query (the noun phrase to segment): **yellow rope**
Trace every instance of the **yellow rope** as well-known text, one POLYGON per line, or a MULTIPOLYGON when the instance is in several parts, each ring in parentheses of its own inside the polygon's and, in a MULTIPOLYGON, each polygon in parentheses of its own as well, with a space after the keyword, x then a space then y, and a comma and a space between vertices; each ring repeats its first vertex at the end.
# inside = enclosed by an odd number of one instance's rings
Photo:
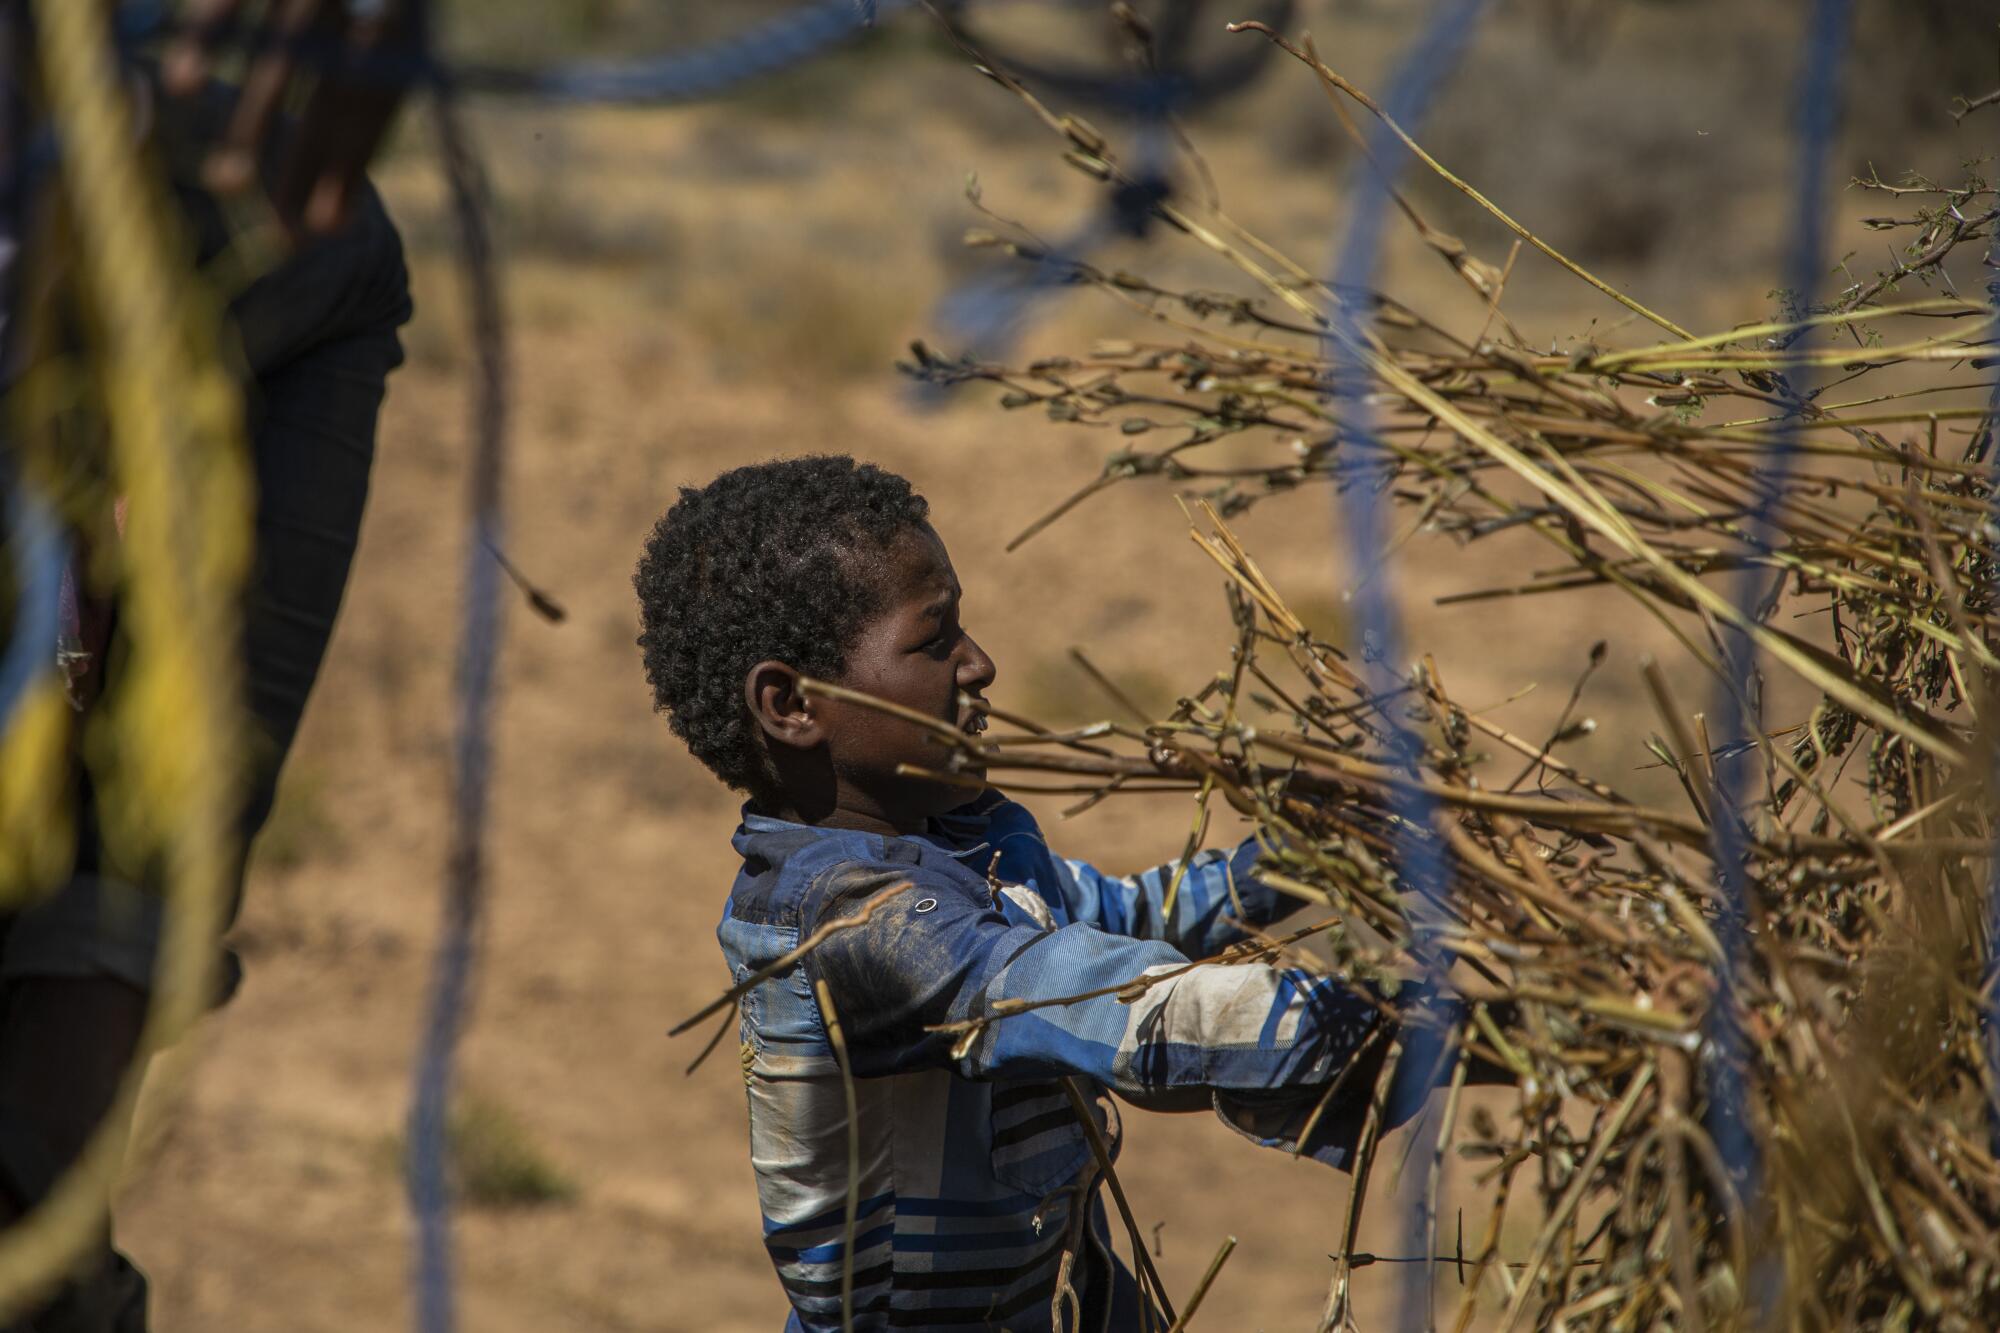
POLYGON ((73 846, 67 766, 70 708, 52 669, 47 677, 30 686, 0 737, 0 904, 10 910, 30 900, 62 878, 73 846))
MULTIPOLYGON (((69 255, 102 379, 113 488, 130 502, 119 550, 121 617, 131 653, 97 717, 89 751, 108 837, 123 859, 160 866, 167 897, 166 928, 142 1048, 156 1050, 178 1039, 205 1009, 223 886, 233 864, 231 805, 239 747, 236 598, 250 550, 240 391, 215 357, 220 313, 195 281, 163 188, 142 166, 120 84, 104 0, 36 0, 40 63, 59 143, 61 186, 72 222, 69 255)), ((136 1066, 77 1164, 27 1220, 0 1236, 0 1321, 12 1316, 59 1280, 99 1233, 139 1081, 136 1066)))

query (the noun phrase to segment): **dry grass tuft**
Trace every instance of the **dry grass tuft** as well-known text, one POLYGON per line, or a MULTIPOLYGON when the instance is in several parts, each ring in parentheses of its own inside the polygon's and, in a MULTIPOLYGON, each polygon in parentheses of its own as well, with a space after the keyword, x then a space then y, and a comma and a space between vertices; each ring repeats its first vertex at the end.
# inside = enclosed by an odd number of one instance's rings
POLYGON ((571 1201, 579 1190, 574 1180, 552 1161, 517 1115, 506 1104, 485 1095, 469 1094, 461 1099, 446 1128, 451 1177, 460 1195, 472 1206, 495 1208, 520 1207, 571 1201))

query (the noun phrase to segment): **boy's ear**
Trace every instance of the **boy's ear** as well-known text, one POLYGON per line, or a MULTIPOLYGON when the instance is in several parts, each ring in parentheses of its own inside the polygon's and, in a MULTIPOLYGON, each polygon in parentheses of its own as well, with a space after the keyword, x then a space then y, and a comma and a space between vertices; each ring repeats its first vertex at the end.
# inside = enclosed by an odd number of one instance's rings
POLYGON ((747 673, 745 681, 746 704, 757 726, 771 740, 799 749, 812 749, 825 739, 814 701, 808 699, 798 688, 800 673, 782 662, 767 660, 758 663, 747 673))

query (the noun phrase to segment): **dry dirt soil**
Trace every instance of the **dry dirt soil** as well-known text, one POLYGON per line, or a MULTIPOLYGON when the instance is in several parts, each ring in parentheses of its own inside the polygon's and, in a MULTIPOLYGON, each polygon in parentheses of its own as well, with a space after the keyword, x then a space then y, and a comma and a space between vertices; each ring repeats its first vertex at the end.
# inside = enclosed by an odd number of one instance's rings
MULTIPOLYGON (((848 451, 907 473, 930 499, 967 590, 967 621, 1001 664, 995 700, 1053 722, 1104 715, 1110 706, 1066 661, 1075 644, 1150 704, 1195 689, 1227 658, 1221 586, 1164 486, 1114 487, 1010 556, 1005 541, 1096 471, 1117 440, 997 410, 989 393, 924 408, 890 367, 951 284, 992 257, 961 250, 972 171, 990 208, 1048 235, 1067 234, 1098 200, 1018 106, 920 37, 894 34, 766 90, 720 104, 642 112, 480 107, 475 128, 494 169, 512 325, 511 555, 569 610, 557 626, 509 606, 478 1002, 460 1061, 461 1087, 569 1188, 549 1202, 465 1207, 456 1228, 463 1326, 472 1330, 777 1330, 786 1310, 760 1245, 741 1087, 728 1054, 685 1076, 699 1039, 665 1034, 727 983, 712 932, 731 874, 736 801, 691 762, 653 711, 639 669, 629 572, 648 528, 677 492, 735 464, 812 451, 848 451)), ((117 1212, 120 1238, 152 1275, 161 1333, 315 1333, 407 1325, 411 1233, 396 1164, 444 858, 451 663, 461 574, 470 361, 433 156, 417 117, 379 174, 407 236, 419 308, 383 419, 373 497, 342 622, 255 866, 236 940, 249 965, 246 988, 161 1066, 117 1212)), ((1504 6, 1436 121, 1434 141, 1526 219, 1684 321, 1710 326, 1767 313, 1783 216, 1782 83, 1797 6, 1717 29, 1715 6, 1643 6, 1580 42, 1555 31, 1554 6, 1504 6)), ((1207 1118, 1128 1115, 1123 1176, 1173 1292, 1188 1292, 1226 1234, 1240 1241, 1199 1322, 1210 1329, 1308 1329, 1322 1306, 1347 1177, 1256 1150, 1207 1118)), ((1422 534, 1398 556, 1412 643, 1433 651, 1453 692, 1526 735, 1548 725, 1595 638, 1612 639, 1612 658, 1584 703, 1606 722, 1575 757, 1645 793, 1636 663, 1661 637, 1612 600, 1432 607, 1431 595, 1503 579, 1526 548, 1460 549, 1422 534)), ((1316 266, 1332 249, 1347 158, 1320 90, 1286 65, 1249 97, 1194 124, 1228 208, 1316 266)), ((1338 635, 1346 583, 1326 494, 1312 490, 1252 510, 1240 530, 1309 620, 1338 635)), ((1183 797, 1059 817, 1054 797, 1036 804, 1058 846, 1122 870, 1174 855, 1191 813, 1183 797)), ((1508 305, 1538 343, 1605 335, 1617 314, 1531 256, 1518 265, 1508 305)), ((1321 5, 1319 43, 1335 64, 1380 87, 1407 5, 1321 5)), ((1077 293, 1060 293, 1026 333, 1032 351, 1142 332, 1130 316, 1077 293)), ((1398 239, 1386 285, 1465 328, 1480 319, 1430 258, 1398 239)), ((1176 243, 1117 257, 1178 281, 1231 287, 1231 272, 1176 243)), ((1418 196, 1498 263, 1506 238, 1427 185, 1418 196)), ((1382 1310, 1391 1269, 1358 1274, 1363 1313, 1382 1310)), ((1843 169, 1890 132, 1865 121, 1843 169)), ((1939 112, 1942 157, 1970 155, 1939 112)))

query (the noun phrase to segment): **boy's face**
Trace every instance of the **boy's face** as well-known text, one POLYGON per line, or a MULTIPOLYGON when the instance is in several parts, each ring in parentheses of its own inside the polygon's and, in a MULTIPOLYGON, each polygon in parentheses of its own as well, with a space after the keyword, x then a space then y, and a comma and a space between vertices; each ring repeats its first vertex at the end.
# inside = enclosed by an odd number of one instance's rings
MULTIPOLYGON (((862 705, 824 697, 791 703, 807 723, 787 736, 766 719, 772 703, 760 694, 758 670, 751 672, 751 703, 770 737, 793 811, 807 822, 908 833, 922 830, 925 820, 963 804, 976 793, 964 787, 897 773, 900 764, 943 770, 951 748, 924 727, 862 705)), ((876 575, 883 583, 883 609, 863 624, 846 650, 846 669, 834 683, 939 719, 974 736, 985 726, 979 709, 960 706, 961 692, 977 700, 995 678, 996 666, 960 624, 960 587, 942 540, 927 526, 900 537, 882 557, 876 575)), ((964 769, 977 778, 983 768, 964 769)))

